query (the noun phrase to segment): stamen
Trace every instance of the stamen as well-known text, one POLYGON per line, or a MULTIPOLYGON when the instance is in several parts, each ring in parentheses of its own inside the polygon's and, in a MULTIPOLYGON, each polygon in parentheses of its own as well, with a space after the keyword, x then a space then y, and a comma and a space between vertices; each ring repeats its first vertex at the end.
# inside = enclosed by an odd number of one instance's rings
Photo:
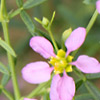
POLYGON ((53 67, 54 65, 54 72, 55 74, 59 74, 63 73, 64 69, 66 72, 72 72, 72 65, 71 65, 68 63, 72 62, 73 57, 69 55, 68 57, 67 55, 67 59, 65 55, 66 55, 65 51, 64 51, 61 49, 60 49, 57 54, 56 57, 51 57, 49 62, 53 67))

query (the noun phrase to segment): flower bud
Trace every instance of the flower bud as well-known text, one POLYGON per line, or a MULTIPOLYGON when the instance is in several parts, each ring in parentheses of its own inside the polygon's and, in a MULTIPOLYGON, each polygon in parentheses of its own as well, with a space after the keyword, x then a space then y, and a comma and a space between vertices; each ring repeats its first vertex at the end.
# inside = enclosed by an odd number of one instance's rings
POLYGON ((62 40, 65 42, 68 37, 69 37, 72 32, 72 29, 70 28, 66 30, 65 30, 62 35, 62 40))
POLYGON ((42 22, 42 24, 44 27, 48 27, 49 21, 46 17, 43 17, 42 22))

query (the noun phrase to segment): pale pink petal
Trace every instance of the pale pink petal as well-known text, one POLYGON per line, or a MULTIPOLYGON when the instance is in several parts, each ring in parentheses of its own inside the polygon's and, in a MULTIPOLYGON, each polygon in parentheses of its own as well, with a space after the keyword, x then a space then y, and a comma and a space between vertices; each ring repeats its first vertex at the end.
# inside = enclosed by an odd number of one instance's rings
POLYGON ((30 83, 37 84, 48 81, 50 79, 50 75, 53 69, 53 66, 52 68, 50 67, 49 66, 46 62, 38 61, 40 62, 36 62, 28 64, 22 69, 22 76, 24 79, 25 80, 30 83))
POLYGON ((85 39, 86 35, 86 29, 82 27, 78 27, 80 28, 75 29, 68 38, 65 43, 65 45, 67 49, 67 54, 65 55, 67 55, 71 52, 79 48, 83 43, 85 39))
POLYGON ((34 99, 24 98, 24 100, 36 100, 38 99, 34 99))
POLYGON ((98 0, 96 3, 96 8, 99 14, 100 14, 100 0, 98 0))
POLYGON ((83 72, 86 73, 96 73, 100 72, 100 64, 99 63, 95 58, 84 55, 81 55, 81 57, 80 55, 76 61, 71 63, 72 64, 74 65, 83 72))
POLYGON ((49 42, 50 41, 45 38, 40 36, 34 36, 36 37, 32 37, 30 41, 30 46, 33 50, 41 55, 45 58, 47 59, 48 58, 52 56, 55 56, 53 49, 53 47, 51 43, 49 42))
POLYGON ((73 97, 75 93, 75 84, 73 79, 67 75, 66 74, 65 72, 63 76, 63 77, 58 76, 60 75, 55 75, 53 78, 51 86, 50 95, 50 99, 53 100, 72 100, 73 97))
POLYGON ((59 75, 58 74, 54 76, 52 80, 50 92, 50 100, 60 100, 59 95, 57 89, 59 80, 61 79, 59 75))

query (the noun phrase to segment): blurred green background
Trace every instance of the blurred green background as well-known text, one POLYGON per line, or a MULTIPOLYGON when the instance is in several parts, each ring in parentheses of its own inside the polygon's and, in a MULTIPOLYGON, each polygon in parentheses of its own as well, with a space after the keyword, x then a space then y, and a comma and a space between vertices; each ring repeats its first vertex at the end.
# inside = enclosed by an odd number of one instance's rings
MULTIPOLYGON (((47 0, 47 1, 36 7, 26 10, 29 15, 34 23, 36 27, 46 32, 41 26, 41 25, 37 23, 34 19, 34 17, 36 17, 40 19, 42 19, 43 16, 49 18, 47 19, 51 19, 51 18, 53 11, 56 11, 56 15, 54 21, 52 25, 52 31, 56 40, 59 42, 57 43, 61 43, 61 36, 64 31, 65 30, 71 27, 73 29, 74 29, 80 26, 85 27, 86 27, 95 10, 95 5, 93 4, 87 5, 82 2, 85 0, 47 0)), ((27 64, 31 62, 38 61, 42 60, 43 62, 45 60, 38 54, 33 51, 29 46, 29 40, 32 36, 23 22, 20 16, 18 15, 10 20, 9 25, 9 29, 11 44, 14 49, 15 50, 17 55, 17 59, 16 70, 20 87, 22 95, 27 95, 30 91, 34 89, 36 85, 33 85, 26 82, 22 79, 21 74, 21 69, 27 64)), ((85 54, 89 56, 92 56, 96 58, 100 61, 100 14, 88 35, 85 42, 84 43, 77 54, 77 56, 76 57, 81 54, 85 54)), ((18 8, 15 0, 6 0, 8 12, 10 12, 15 10, 18 8)), ((0 62, 2 62, 6 65, 8 64, 5 50, 0 47, 0 62)), ((13 92, 12 87, 11 80, 7 85, 7 87, 6 88, 12 92, 13 92)), ((0 37, 4 38, 3 37, 3 31, 0 23, 0 37)), ((1 96, 0 94, 0 100, 8 100, 4 97, 3 93, 1 96)), ((100 80, 96 81, 95 79, 95 83, 97 87, 100 87, 99 84, 100 80)), ((2 74, 0 72, 0 79, 2 78, 2 74)), ((24 2, 26 1, 28 0, 24 0, 24 2)))

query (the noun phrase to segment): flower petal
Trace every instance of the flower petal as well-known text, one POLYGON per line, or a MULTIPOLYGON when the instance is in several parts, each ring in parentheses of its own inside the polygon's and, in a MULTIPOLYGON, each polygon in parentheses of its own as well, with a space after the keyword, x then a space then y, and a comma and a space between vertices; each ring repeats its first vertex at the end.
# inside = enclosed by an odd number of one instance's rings
POLYGON ((78 27, 80 28, 75 29, 68 38, 65 43, 65 45, 67 48, 67 54, 65 55, 67 55, 71 52, 79 48, 83 43, 85 39, 86 33, 86 29, 82 27, 78 27))
POLYGON ((30 46, 33 50, 41 55, 45 58, 47 59, 48 58, 52 56, 55 56, 53 49, 53 47, 51 43, 45 38, 40 36, 34 36, 36 37, 32 37, 30 41, 30 46))
POLYGON ((95 58, 84 55, 81 55, 81 57, 80 55, 76 61, 71 63, 72 64, 74 65, 83 72, 86 73, 96 73, 100 72, 100 64, 99 63, 95 58))
POLYGON ((60 75, 55 75, 53 78, 51 86, 50 95, 50 99, 53 100, 72 100, 73 97, 75 93, 75 84, 73 79, 67 75, 66 74, 65 72, 63 76, 63 77, 58 76, 60 75))
POLYGON ((61 79, 59 75, 58 74, 54 76, 52 80, 50 92, 50 100, 60 100, 59 95, 57 89, 58 83, 60 79, 61 79))
POLYGON ((30 83, 37 84, 48 81, 50 79, 50 75, 53 69, 53 66, 51 69, 49 66, 46 62, 38 61, 40 62, 36 62, 28 64, 22 69, 22 76, 24 79, 25 80, 30 83))
POLYGON ((24 98, 24 100, 36 100, 38 99, 34 99, 24 98))
POLYGON ((99 14, 100 14, 100 0, 98 0, 96 3, 96 8, 99 14))

